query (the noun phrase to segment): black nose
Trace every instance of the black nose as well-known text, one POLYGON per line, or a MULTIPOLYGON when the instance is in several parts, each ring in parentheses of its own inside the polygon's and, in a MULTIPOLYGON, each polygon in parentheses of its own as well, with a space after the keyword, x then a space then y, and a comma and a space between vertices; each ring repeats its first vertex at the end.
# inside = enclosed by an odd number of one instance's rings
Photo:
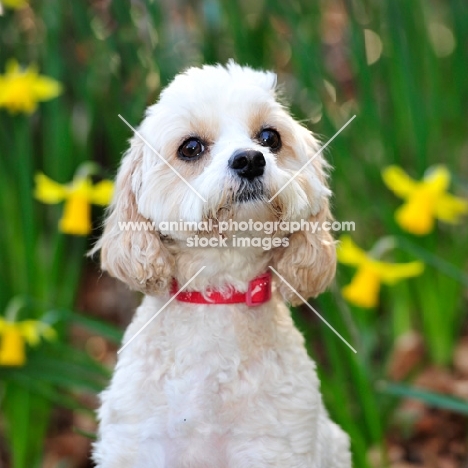
POLYGON ((230 168, 234 170, 240 177, 252 180, 257 177, 263 175, 266 162, 263 154, 259 151, 247 149, 242 149, 235 151, 229 160, 228 164, 230 168))

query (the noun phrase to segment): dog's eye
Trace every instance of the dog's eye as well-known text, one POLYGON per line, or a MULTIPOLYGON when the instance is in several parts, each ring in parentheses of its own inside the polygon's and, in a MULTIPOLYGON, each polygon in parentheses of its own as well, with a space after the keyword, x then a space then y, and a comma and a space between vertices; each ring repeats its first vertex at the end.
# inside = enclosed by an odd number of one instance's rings
POLYGON ((281 139, 279 134, 276 130, 267 128, 260 131, 257 137, 260 144, 265 147, 269 147, 271 150, 276 151, 280 149, 281 145, 281 139))
POLYGON ((204 152, 205 148, 204 144, 198 139, 193 137, 186 140, 178 149, 178 155, 181 159, 186 160, 195 160, 204 152))

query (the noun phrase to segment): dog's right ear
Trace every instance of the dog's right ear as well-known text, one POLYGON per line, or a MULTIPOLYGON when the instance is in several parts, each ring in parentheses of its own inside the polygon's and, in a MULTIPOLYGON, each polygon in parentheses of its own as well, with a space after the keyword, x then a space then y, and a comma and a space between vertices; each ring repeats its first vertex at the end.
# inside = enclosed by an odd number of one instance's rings
POLYGON ((152 228, 152 223, 138 212, 138 208, 136 200, 141 189, 142 177, 141 169, 144 144, 138 137, 134 137, 129 150, 122 161, 117 177, 113 200, 108 210, 107 217, 104 224, 104 232, 90 253, 101 251, 101 268, 113 276, 128 284, 133 289, 149 294, 156 294, 164 292, 170 284, 174 267, 174 259, 162 242, 158 231, 152 228))

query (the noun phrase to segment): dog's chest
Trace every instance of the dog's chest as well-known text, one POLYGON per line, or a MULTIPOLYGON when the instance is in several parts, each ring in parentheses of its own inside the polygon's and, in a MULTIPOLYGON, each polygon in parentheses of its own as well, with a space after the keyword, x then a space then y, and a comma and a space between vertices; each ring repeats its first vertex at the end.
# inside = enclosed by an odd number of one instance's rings
POLYGON ((220 433, 222 427, 231 427, 233 422, 245 412, 259 390, 265 391, 269 385, 269 374, 278 370, 281 364, 277 351, 279 345, 275 325, 271 319, 265 322, 261 315, 272 314, 272 309, 249 311, 249 316, 219 308, 220 310, 209 309, 202 320, 194 320, 194 314, 201 312, 190 310, 184 315, 179 309, 177 319, 171 316, 171 310, 154 328, 144 332, 145 350, 140 358, 145 360, 142 370, 146 375, 146 393, 155 412, 163 417, 165 425, 164 431, 171 437, 220 433))
MULTIPOLYGON (((142 373, 146 374, 147 393, 154 399, 154 405, 160 410, 163 405, 169 432, 174 434, 208 430, 212 424, 229 423, 242 410, 241 406, 247 403, 262 385, 268 387, 268 381, 261 383, 263 377, 281 365, 279 354, 285 332, 278 332, 279 319, 274 318, 279 313, 287 315, 287 308, 273 308, 269 306, 243 309, 230 306, 205 306, 200 308, 177 306, 176 310, 169 310, 142 333, 142 347, 138 357, 134 357, 133 362, 138 361, 142 373)), ((287 334, 293 322, 287 317, 287 334)), ((130 327, 137 329, 141 323, 137 322, 130 327)), ((143 316, 141 322, 147 319, 143 316)))
POLYGON ((226 340, 222 343, 208 340, 203 344, 199 343, 194 347, 185 347, 174 350, 173 360, 176 364, 162 365, 168 370, 162 374, 158 374, 154 382, 154 394, 159 396, 157 404, 164 402, 164 416, 167 434, 172 438, 185 437, 204 437, 212 435, 219 436, 240 416, 245 413, 246 407, 258 389, 258 382, 253 382, 250 377, 253 373, 253 367, 260 367, 259 358, 241 359, 238 344, 226 340))
POLYGON ((262 386, 257 377, 253 377, 264 364, 263 359, 239 361, 239 354, 226 344, 214 350, 207 342, 205 350, 199 343, 195 349, 184 350, 183 355, 174 355, 176 365, 170 367, 166 373, 154 381, 154 403, 158 416, 157 421, 153 420, 149 424, 156 424, 148 432, 155 431, 155 437, 163 443, 168 465, 186 467, 185 463, 197 457, 202 457, 205 467, 227 466, 224 459, 227 441, 231 439, 233 429, 242 424, 247 415, 255 411, 255 403, 260 388, 264 400, 267 382, 262 386))
MULTIPOLYGON (((303 339, 294 327, 286 306, 271 307, 254 310, 218 310, 213 307, 204 316, 202 311, 169 310, 144 329, 120 360, 112 385, 119 397, 112 400, 112 411, 106 408, 110 423, 126 425, 136 432, 142 450, 153 453, 155 441, 165 454, 166 466, 173 468, 195 466, 192 460, 200 460, 199 466, 212 467, 227 466, 225 456, 233 450, 232 446, 241 440, 248 441, 267 435, 277 440, 289 440, 285 433, 292 421, 300 421, 307 415, 307 422, 317 410, 317 393, 310 390, 318 387, 313 366, 303 346, 303 339), (192 315, 198 312, 196 321, 192 315)), ((146 312, 135 319, 127 333, 127 337, 132 337, 148 319, 146 312)))

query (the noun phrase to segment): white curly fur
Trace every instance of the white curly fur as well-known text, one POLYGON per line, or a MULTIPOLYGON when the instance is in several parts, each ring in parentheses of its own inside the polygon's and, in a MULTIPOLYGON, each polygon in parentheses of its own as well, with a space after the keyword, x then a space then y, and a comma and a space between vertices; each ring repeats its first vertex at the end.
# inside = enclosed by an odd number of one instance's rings
MULTIPOLYGON (((330 220, 325 162, 320 155, 269 204, 268 200, 313 155, 319 146, 311 133, 295 121, 277 100, 274 73, 258 71, 229 62, 227 66, 194 67, 181 74, 162 92, 159 102, 149 108, 138 132, 208 201, 204 202, 135 135, 123 160, 116 182, 116 193, 106 221, 104 233, 94 250, 101 250, 102 268, 146 295, 123 339, 126 345, 170 298, 168 289, 173 277, 182 285, 204 266, 202 273, 189 285, 188 290, 226 289, 232 287, 245 292, 249 281, 272 266, 304 297, 316 296, 327 287, 335 272, 335 246, 328 231, 284 233, 278 231, 269 237, 289 235, 289 246, 267 251, 261 248, 188 248, 186 241, 193 232, 122 231, 118 226, 120 221, 154 221, 253 220, 267 221, 330 220), (266 164, 263 180, 264 196, 252 201, 236 202, 235 193, 242 188, 239 178, 228 168, 227 161, 239 147, 262 151, 266 164), (196 135, 206 141, 207 151, 197 162, 178 159, 176 150, 187 137, 196 135), (273 127, 281 134, 282 148, 276 155, 254 139, 260 128, 273 127)), ((198 305, 173 301, 121 352, 110 386, 101 396, 99 436, 92 453, 98 468, 349 468, 351 464, 348 436, 330 420, 323 405, 314 363, 307 355, 303 338, 294 325, 283 298, 297 304, 297 298, 282 281, 276 281, 271 301, 258 307, 236 304, 198 305)), ((199 236, 216 237, 218 233, 197 232, 199 236)))

